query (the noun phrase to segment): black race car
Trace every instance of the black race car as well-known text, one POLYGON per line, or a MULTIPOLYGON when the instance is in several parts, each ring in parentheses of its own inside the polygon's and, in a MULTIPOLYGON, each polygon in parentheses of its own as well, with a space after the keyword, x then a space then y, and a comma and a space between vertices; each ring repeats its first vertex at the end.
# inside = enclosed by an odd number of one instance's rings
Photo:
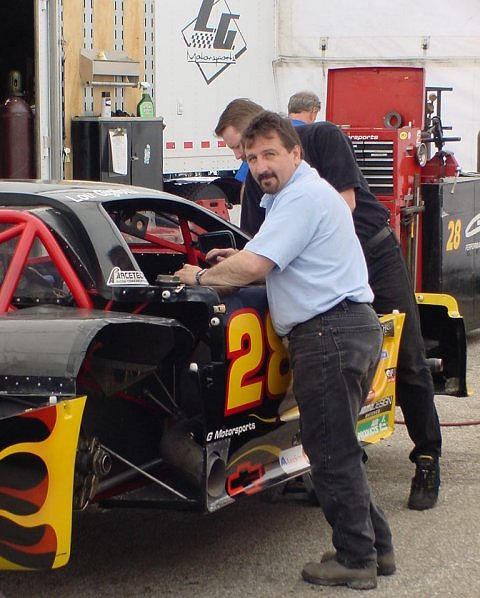
MULTIPOLYGON (((289 390, 290 370, 288 356, 270 321, 264 286, 252 285, 223 298, 207 286, 185 286, 171 275, 185 262, 206 266, 205 253, 212 246, 243 247, 249 238, 227 220, 199 204, 158 191, 97 183, 73 182, 0 182, 0 506, 0 568, 30 569, 57 568, 69 562, 72 511, 89 505, 189 509, 207 512, 309 472, 309 463, 301 447, 297 406, 289 390)), ((375 442, 393 431, 395 368, 403 314, 381 316, 385 333, 384 351, 370 395, 357 427, 362 442, 375 442)))

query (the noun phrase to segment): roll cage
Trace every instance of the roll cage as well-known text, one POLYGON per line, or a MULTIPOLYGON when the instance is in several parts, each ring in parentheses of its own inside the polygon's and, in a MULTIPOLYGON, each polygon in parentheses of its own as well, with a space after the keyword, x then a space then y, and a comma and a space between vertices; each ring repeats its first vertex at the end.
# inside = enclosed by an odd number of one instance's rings
MULTIPOLYGON (((224 229, 230 235, 232 246, 242 246, 248 238, 225 221, 201 207, 170 197, 165 201, 160 198, 133 198, 104 201, 67 202, 36 195, 27 200, 20 195, 21 205, 0 208, 0 312, 41 303, 74 304, 82 308, 102 307, 108 309, 112 299, 118 300, 119 291, 109 285, 109 276, 113 270, 144 272, 146 279, 145 286, 154 286, 158 275, 171 274, 185 263, 203 266, 206 262, 201 240, 203 234, 224 229), (107 301, 100 305, 99 297, 107 301)), ((129 300, 135 293, 135 285, 131 284, 128 289, 129 300)), ((138 300, 145 301, 144 288, 138 300)))

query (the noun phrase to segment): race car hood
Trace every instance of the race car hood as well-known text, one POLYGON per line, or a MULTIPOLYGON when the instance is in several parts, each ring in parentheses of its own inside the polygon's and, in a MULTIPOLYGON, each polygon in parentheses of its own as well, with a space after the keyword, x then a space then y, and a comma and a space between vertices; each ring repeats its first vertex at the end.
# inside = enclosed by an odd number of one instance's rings
POLYGON ((180 363, 188 358, 193 344, 192 335, 184 326, 174 319, 133 315, 123 313, 86 310, 73 310, 52 305, 25 309, 0 316, 0 394, 7 395, 40 396, 76 396, 77 376, 90 346, 94 342, 101 343, 103 357, 118 363, 127 363, 131 366, 146 372, 153 371, 168 357, 172 357, 180 363))

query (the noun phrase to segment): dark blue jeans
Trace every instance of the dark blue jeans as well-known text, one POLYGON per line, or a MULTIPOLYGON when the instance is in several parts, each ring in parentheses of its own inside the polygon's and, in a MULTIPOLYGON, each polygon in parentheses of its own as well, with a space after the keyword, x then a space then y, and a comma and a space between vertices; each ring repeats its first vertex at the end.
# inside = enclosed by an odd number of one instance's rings
POLYGON ((289 335, 289 348, 293 369, 293 390, 299 406, 302 443, 311 465, 314 487, 325 516, 333 531, 332 539, 339 562, 351 568, 362 568, 370 566, 376 561, 376 551, 381 554, 392 550, 391 532, 384 516, 373 502, 362 459, 363 451, 357 440, 356 425, 360 409, 368 394, 381 351, 382 335, 377 315, 369 305, 355 303, 345 300, 325 313, 295 327, 289 335))
POLYGON ((369 282, 375 296, 373 306, 378 314, 390 313, 394 308, 406 314, 401 340, 397 366, 396 395, 397 404, 401 407, 408 433, 414 444, 410 457, 413 462, 419 454, 427 454, 436 458, 440 457, 442 442, 440 425, 434 401, 433 379, 425 357, 425 349, 420 324, 418 308, 412 287, 408 270, 398 241, 393 232, 373 247, 363 247, 369 274, 369 282))

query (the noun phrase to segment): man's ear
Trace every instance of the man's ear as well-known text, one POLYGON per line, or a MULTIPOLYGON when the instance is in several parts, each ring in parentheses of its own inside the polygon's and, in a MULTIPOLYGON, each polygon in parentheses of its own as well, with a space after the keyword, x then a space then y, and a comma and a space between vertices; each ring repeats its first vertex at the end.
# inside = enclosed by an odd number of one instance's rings
POLYGON ((300 145, 296 144, 298 145, 295 145, 292 151, 294 158, 294 162, 296 166, 298 166, 302 160, 302 151, 300 145))

